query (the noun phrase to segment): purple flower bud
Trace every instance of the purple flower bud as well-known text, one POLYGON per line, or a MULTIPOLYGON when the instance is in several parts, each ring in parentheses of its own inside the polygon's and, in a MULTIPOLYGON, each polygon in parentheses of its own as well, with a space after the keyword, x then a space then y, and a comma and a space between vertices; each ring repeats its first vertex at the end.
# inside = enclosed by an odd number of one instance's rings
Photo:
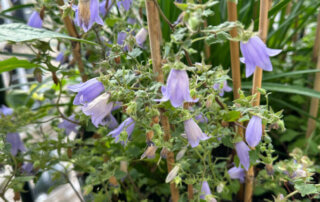
POLYGON ((134 25, 135 23, 136 25, 136 19, 132 18, 128 18, 127 20, 128 24, 134 25))
POLYGON ((189 79, 186 71, 185 70, 181 70, 171 69, 170 73, 167 80, 167 84, 166 86, 162 86, 161 90, 163 95, 163 98, 159 99, 155 99, 155 101, 165 102, 166 101, 170 100, 173 107, 179 107, 183 105, 184 101, 189 102, 198 102, 198 99, 192 99, 190 95, 189 84, 189 79))
POLYGON ((228 173, 231 179, 239 179, 241 183, 244 183, 245 181, 245 177, 246 173, 245 170, 240 167, 232 167, 232 168, 228 170, 228 173))
POLYGON ((103 25, 104 23, 99 14, 99 0, 80 0, 79 3, 79 5, 74 7, 75 13, 75 21, 78 26, 79 26, 86 32, 92 27, 95 22, 98 24, 103 25))
POLYGON ((2 105, 0 109, 0 115, 3 114, 4 116, 11 115, 13 113, 13 109, 10 108, 5 106, 6 105, 2 105))
POLYGON ((188 139, 189 145, 190 143, 191 147, 195 147, 199 145, 200 140, 206 140, 210 138, 204 133, 203 133, 201 129, 196 123, 193 119, 189 119, 189 120, 184 121, 184 129, 188 139))
POLYGON ((40 14, 38 12, 34 11, 31 15, 28 21, 27 25, 28 25, 35 28, 42 28, 42 19, 40 18, 40 14))
POLYGON ((196 120, 200 123, 208 123, 208 120, 206 116, 204 116, 201 112, 199 115, 195 116, 195 120, 196 120))
POLYGON ((227 81, 224 81, 222 87, 221 84, 222 83, 218 83, 214 84, 213 88, 215 88, 213 89, 219 91, 219 95, 222 97, 224 94, 224 92, 228 92, 232 91, 232 88, 228 86, 227 81))
MULTIPOLYGON (((135 125, 135 121, 131 118, 128 118, 119 125, 121 126, 119 126, 108 134, 109 135, 110 135, 114 138, 116 143, 119 142, 120 136, 120 134, 124 129, 128 135, 128 139, 129 139, 134 129, 135 125)), ((121 141, 121 144, 125 144, 125 142, 121 141)))
MULTIPOLYGON (((63 128, 65 129, 65 133, 67 136, 70 135, 71 132, 75 132, 76 134, 77 130, 76 129, 78 125, 74 123, 70 122, 69 121, 64 119, 60 124, 59 122, 58 128, 63 128)), ((75 121, 75 116, 74 114, 70 116, 67 118, 73 121, 75 121)))
POLYGON ((261 140, 262 134, 262 120, 260 117, 256 116, 252 116, 252 117, 249 122, 247 126, 246 132, 245 137, 246 135, 246 142, 252 147, 254 147, 258 145, 261 140))
POLYGON ((73 102, 74 105, 86 104, 94 99, 101 93, 104 91, 104 87, 102 83, 95 78, 89 80, 84 83, 77 84, 69 86, 68 89, 74 92, 76 92, 78 93, 75 98, 73 102))
POLYGON ((104 120, 110 113, 113 107, 113 103, 112 102, 108 103, 109 97, 110 99, 110 94, 104 93, 89 103, 83 106, 82 109, 83 113, 88 116, 91 116, 91 120, 94 126, 98 127, 100 125, 98 124, 105 125, 106 123, 104 120))
POLYGON ((157 147, 153 145, 149 145, 151 146, 148 146, 146 150, 142 155, 140 159, 144 159, 146 157, 149 159, 153 159, 155 157, 155 153, 157 149, 157 147))
POLYGON ((211 191, 207 181, 203 181, 202 183, 201 192, 200 199, 207 200, 210 202, 216 202, 216 199, 211 196, 210 198, 211 192, 211 191), (207 197, 209 194, 209 198, 207 197))
POLYGON ((18 151, 23 152, 27 151, 26 150, 26 149, 21 139, 19 134, 17 133, 8 133, 6 139, 7 142, 11 144, 11 153, 14 157, 15 156, 18 154, 18 151))
POLYGON ((127 34, 126 32, 120 32, 119 34, 118 32, 117 42, 119 45, 123 45, 126 38, 127 34))
POLYGON ((33 167, 33 163, 29 162, 27 163, 23 163, 22 167, 21 168, 22 172, 30 175, 32 174, 33 167))
POLYGON ((107 13, 107 9, 110 9, 112 4, 112 0, 108 0, 108 6, 106 10, 106 5, 107 1, 105 0, 103 1, 99 4, 99 10, 100 14, 104 17, 107 13))
POLYGON ((106 117, 105 122, 108 127, 113 130, 118 127, 119 124, 118 123, 114 116, 111 114, 110 115, 106 117))
POLYGON ((183 21, 185 14, 185 12, 182 12, 178 17, 176 21, 175 20, 174 25, 177 25, 183 21))
POLYGON ((143 29, 140 29, 138 33, 136 34, 135 38, 138 45, 138 46, 142 47, 147 38, 148 32, 145 28, 141 28, 143 29))
POLYGON ((64 52, 63 51, 59 53, 56 58, 56 61, 60 62, 62 64, 64 60, 64 52))
POLYGON ((130 9, 132 2, 132 0, 118 0, 117 5, 120 10, 121 4, 125 10, 128 11, 130 9))
POLYGON ((248 77, 252 75, 257 67, 259 67, 264 70, 267 71, 272 71, 273 68, 270 60, 270 56, 275 56, 279 54, 282 50, 278 49, 271 49, 267 48, 263 41, 257 36, 253 36, 246 42, 240 42, 240 47, 243 57, 244 58, 239 58, 241 62, 246 64, 246 77, 248 77))
POLYGON ((250 166, 250 161, 249 152, 250 150, 248 146, 242 141, 235 144, 236 151, 240 161, 240 165, 241 163, 247 171, 248 170, 250 166))

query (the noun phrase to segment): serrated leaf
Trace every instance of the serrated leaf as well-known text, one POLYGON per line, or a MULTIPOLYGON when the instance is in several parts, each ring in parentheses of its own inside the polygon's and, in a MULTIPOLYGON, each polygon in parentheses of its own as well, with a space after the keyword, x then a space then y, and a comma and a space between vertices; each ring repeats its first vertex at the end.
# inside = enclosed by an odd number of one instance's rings
POLYGON ((317 193, 317 189, 315 185, 313 184, 297 184, 295 185, 295 189, 297 189, 301 194, 303 198, 306 195, 312 194, 316 194, 317 193))

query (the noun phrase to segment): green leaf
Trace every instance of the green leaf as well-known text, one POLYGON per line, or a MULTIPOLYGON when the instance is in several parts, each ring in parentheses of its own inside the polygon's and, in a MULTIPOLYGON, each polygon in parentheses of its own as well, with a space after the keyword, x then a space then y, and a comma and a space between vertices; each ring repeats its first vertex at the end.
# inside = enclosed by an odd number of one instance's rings
POLYGON ((228 122, 233 122, 239 119, 241 115, 242 114, 238 111, 231 111, 227 112, 225 115, 224 113, 223 119, 228 122))
POLYGON ((312 194, 316 194, 317 193, 317 189, 315 185, 313 184, 297 184, 295 185, 295 189, 297 189, 301 194, 303 198, 306 195, 312 194))
POLYGON ((309 70, 304 70, 298 71, 288 72, 276 74, 268 75, 264 75, 263 80, 263 81, 268 80, 284 77, 286 77, 298 75, 312 73, 320 72, 320 70, 318 69, 307 69, 309 70))
POLYGON ((95 43, 90 41, 89 41, 72 37, 71 37, 67 35, 43 29, 34 28, 24 24, 16 23, 12 23, 10 24, 6 24, 0 25, 0 42, 9 41, 18 42, 22 42, 26 41, 43 39, 48 38, 57 38, 68 39, 86 43, 93 45, 99 45, 95 43))
POLYGON ((27 60, 20 60, 15 57, 13 57, 6 60, 0 61, 0 73, 13 70, 13 69, 20 68, 24 68, 28 69, 36 67, 39 67, 40 65, 32 63, 27 60))

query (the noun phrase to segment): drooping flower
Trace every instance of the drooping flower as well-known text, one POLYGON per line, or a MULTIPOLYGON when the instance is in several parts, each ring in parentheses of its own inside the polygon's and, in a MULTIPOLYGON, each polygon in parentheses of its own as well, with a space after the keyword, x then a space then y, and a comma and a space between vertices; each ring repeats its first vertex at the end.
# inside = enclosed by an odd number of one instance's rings
POLYGON ((175 165, 175 166, 168 174, 165 180, 166 183, 169 183, 170 182, 177 176, 178 172, 180 169, 179 165, 175 165))
POLYGON ((163 98, 154 100, 157 101, 164 102, 170 100, 173 107, 179 107, 183 105, 184 101, 189 102, 196 102, 199 100, 197 99, 192 99, 190 95, 189 84, 189 79, 186 71, 185 70, 181 70, 171 69, 167 80, 167 84, 166 86, 162 86, 161 90, 163 95, 163 98))
POLYGON ((188 141, 191 146, 191 147, 195 147, 199 145, 200 140, 206 140, 210 138, 204 133, 203 133, 201 129, 193 119, 189 119, 189 120, 184 121, 184 128, 188 141))
POLYGON ((211 195, 211 191, 207 181, 203 181, 202 183, 201 192, 200 199, 207 200, 210 202, 216 202, 216 199, 211 196, 209 195, 211 195))
POLYGON ((102 94, 89 103, 83 106, 82 109, 83 113, 88 116, 91 116, 91 120, 94 126, 98 127, 100 125, 98 124, 105 125, 106 123, 104 120, 110 113, 113 107, 113 102, 108 103, 109 97, 110 99, 110 94, 104 93, 102 94))
POLYGON ((142 155, 140 159, 144 159, 146 157, 149 159, 151 159, 155 157, 155 153, 157 149, 157 147, 155 145, 151 144, 152 145, 148 146, 146 150, 142 155))
POLYGON ((245 174, 246 176, 245 170, 240 167, 235 167, 236 166, 232 167, 232 168, 228 170, 228 173, 231 179, 239 179, 241 183, 244 183, 245 181, 245 174))
POLYGON ((117 43, 120 45, 123 45, 127 35, 127 33, 122 31, 123 32, 118 33, 117 39, 117 43))
POLYGON ((222 82, 224 83, 218 83, 214 84, 213 88, 218 91, 220 96, 222 97, 224 94, 224 92, 228 92, 232 91, 232 88, 228 86, 227 81, 222 82))
MULTIPOLYGON (((129 139, 134 129, 135 125, 135 121, 130 117, 125 120, 115 129, 108 134, 109 135, 110 135, 114 138, 116 143, 119 142, 121 132, 125 130, 128 136, 128 140, 129 139)), ((125 144, 125 142, 121 141, 121 144, 125 144)))
POLYGON ((22 167, 21 168, 22 172, 30 175, 31 173, 32 175, 32 171, 34 167, 33 168, 33 163, 29 162, 27 163, 23 163, 22 167))
POLYGON ((252 75, 257 67, 258 67, 266 71, 272 71, 273 68, 270 60, 270 56, 275 56, 279 54, 282 50, 278 49, 273 49, 267 48, 267 47, 261 39, 257 36, 253 36, 246 42, 240 42, 240 47, 243 57, 244 58, 240 58, 241 62, 246 64, 246 77, 248 77, 252 75))
POLYGON ((76 92, 78 93, 74 99, 73 104, 76 105, 85 104, 92 101, 94 99, 104 91, 104 87, 102 83, 95 78, 89 80, 84 83, 77 84, 69 86, 68 89, 74 92, 76 92))
POLYGON ((254 147, 258 145, 261 140, 262 134, 262 120, 260 117, 256 116, 252 116, 252 117, 249 122, 247 126, 246 132, 245 137, 246 135, 246 142, 252 147, 254 147))
POLYGON ((11 153, 14 157, 15 156, 18 154, 18 151, 23 152, 27 151, 26 150, 26 149, 21 139, 19 134, 17 133, 8 133, 6 139, 7 142, 11 144, 11 153))
POLYGON ((100 14, 104 17, 107 13, 107 9, 110 9, 112 4, 112 0, 108 0, 108 6, 106 7, 107 0, 102 1, 99 5, 99 10, 100 14))
MULTIPOLYGON (((185 16, 185 12, 183 12, 178 16, 177 20, 172 24, 176 26, 177 25, 182 22, 183 22, 184 16, 185 16)), ((179 3, 181 3, 180 1, 179 3)))
POLYGON ((75 10, 75 21, 78 26, 79 26, 86 32, 92 27, 94 23, 96 23, 101 25, 105 24, 104 23, 99 14, 99 0, 80 0, 78 6, 74 8, 75 10))
POLYGON ((134 0, 118 0, 117 5, 120 10, 121 4, 125 10, 128 11, 130 8, 133 1, 134 0))
POLYGON ((57 55, 56 60, 57 61, 59 61, 57 62, 63 63, 64 57, 64 52, 61 52, 57 55))
POLYGON ((3 114, 4 116, 11 115, 13 113, 13 109, 10 108, 5 106, 6 105, 2 105, 0 109, 0 114, 3 114))
POLYGON ((106 117, 104 121, 105 122, 105 126, 106 124, 110 129, 114 130, 113 129, 117 128, 119 124, 118 123, 114 116, 111 114, 110 115, 106 117))
POLYGON ((140 29, 138 33, 137 33, 135 37, 136 41, 136 42, 138 45, 138 46, 142 47, 147 38, 148 32, 145 28, 141 28, 143 29, 140 29))
POLYGON ((136 19, 134 18, 128 18, 127 21, 128 24, 134 25, 136 23, 136 19))
MULTIPOLYGON (((65 133, 67 136, 70 135, 71 132, 75 132, 76 134, 77 130, 78 129, 76 129, 78 125, 69 121, 64 119, 61 123, 59 123, 58 127, 62 129, 63 128, 65 129, 65 133)), ((67 118, 73 121, 75 121, 75 116, 74 114, 70 116, 67 118)))
POLYGON ((205 116, 201 113, 195 116, 195 120, 199 121, 199 123, 208 123, 208 120, 206 116, 205 116))
POLYGON ((28 25, 35 28, 42 28, 42 20, 39 13, 36 11, 34 11, 31 15, 28 21, 27 25, 28 25))
POLYGON ((242 141, 239 142, 235 144, 236 151, 240 161, 240 165, 241 163, 245 169, 248 170, 250 166, 250 161, 249 152, 250 150, 248 146, 242 141))

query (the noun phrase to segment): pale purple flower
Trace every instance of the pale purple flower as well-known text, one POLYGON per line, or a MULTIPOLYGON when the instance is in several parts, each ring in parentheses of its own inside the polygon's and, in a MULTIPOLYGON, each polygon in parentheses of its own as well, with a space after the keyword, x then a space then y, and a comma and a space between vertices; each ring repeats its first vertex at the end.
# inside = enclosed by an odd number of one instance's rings
MULTIPOLYGON (((201 192, 200 199, 206 200, 206 196, 211 195, 211 191, 207 181, 203 181, 202 183, 201 192)), ((207 196, 207 200, 209 200, 209 202, 216 202, 216 199, 211 196, 209 199, 207 196)))
POLYGON ((11 144, 11 153, 14 157, 15 156, 18 154, 18 151, 23 152, 27 151, 26 150, 26 149, 21 139, 19 134, 17 133, 8 133, 6 139, 7 142, 11 144))
POLYGON ((36 11, 34 11, 31 15, 28 21, 27 25, 28 25, 35 28, 42 28, 42 20, 39 13, 36 11))
POLYGON ((78 93, 74 99, 73 104, 76 105, 85 104, 93 100, 105 90, 103 84, 95 78, 89 80, 84 83, 77 84, 69 86, 68 89, 74 92, 76 92, 78 93))
POLYGON ((61 63, 63 63, 64 59, 64 52, 63 51, 61 52, 57 55, 56 60, 57 61, 61 63))
POLYGON ((3 114, 4 116, 11 115, 13 113, 13 109, 10 108, 5 106, 6 105, 2 105, 0 109, 0 114, 3 114))
POLYGON ((171 69, 167 80, 167 84, 166 86, 162 86, 161 90, 163 95, 163 98, 159 99, 155 99, 155 101, 157 101, 164 102, 170 100, 173 107, 179 107, 183 105, 184 101, 189 102, 198 102, 198 99, 192 99, 190 95, 189 84, 189 79, 186 70, 181 70, 171 69))
POLYGON ((29 162, 27 163, 23 163, 22 167, 21 168, 22 172, 30 175, 31 173, 32 175, 32 171, 34 167, 33 168, 33 163, 29 162))
POLYGON ((191 146, 191 147, 195 147, 199 145, 200 140, 206 140, 210 138, 204 133, 203 133, 201 129, 193 119, 189 119, 189 120, 184 121, 184 128, 188 141, 191 146))
MULTIPOLYGON (((99 10, 100 14, 104 17, 107 13, 106 7, 107 0, 102 1, 99 5, 99 10)), ((112 4, 112 1, 114 0, 108 0, 108 6, 107 8, 110 9, 112 4)))
MULTIPOLYGON (((77 6, 74 7, 75 13, 75 21, 78 26, 79 26, 86 32, 92 27, 94 23, 96 23, 102 25, 105 23, 103 21, 99 14, 99 0, 90 0, 90 4, 89 7, 91 8, 86 8, 83 10, 89 9, 87 12, 90 10, 90 19, 85 19, 83 15, 82 17, 79 11, 79 7, 77 6)), ((85 4, 84 7, 87 7, 86 3, 82 3, 85 4)))
POLYGON ((121 32, 119 33, 118 34, 117 38, 117 42, 119 45, 123 45, 126 38, 127 34, 126 32, 121 32))
POLYGON ((102 94, 89 103, 83 106, 82 109, 83 113, 88 116, 91 116, 91 120, 94 126, 98 127, 100 125, 98 124, 105 125, 106 125, 105 119, 110 113, 113 107, 113 102, 108 103, 109 97, 110 99, 110 94, 104 93, 102 94))
POLYGON ((132 18, 128 18, 127 21, 129 24, 134 25, 136 23, 136 19, 132 18))
POLYGON ((267 47, 261 39, 257 36, 253 36, 246 42, 240 42, 240 47, 243 57, 244 58, 240 58, 241 62, 246 64, 246 77, 248 77, 252 75, 257 67, 259 67, 264 70, 267 71, 272 71, 273 68, 270 60, 270 56, 275 56, 279 54, 282 50, 278 49, 273 49, 267 48, 267 47))
POLYGON ((110 115, 106 117, 104 121, 105 121, 106 124, 105 125, 109 126, 107 127, 113 130, 114 129, 118 127, 119 125, 117 121, 113 115, 111 113, 110 115))
POLYGON ((200 123, 208 123, 208 120, 206 116, 205 116, 201 113, 195 116, 195 120, 196 120, 200 123))
POLYGON ((213 88, 218 91, 220 96, 222 97, 224 94, 224 92, 228 92, 232 91, 232 88, 228 86, 227 81, 222 82, 224 83, 218 83, 214 84, 213 88))
POLYGON ((228 173, 231 179, 239 179, 241 183, 244 183, 245 181, 245 177, 246 173, 245 170, 240 167, 235 167, 236 166, 232 167, 232 168, 228 170, 228 173))
MULTIPOLYGON (((59 122, 58 128, 65 129, 65 134, 68 136, 71 132, 75 132, 76 134, 77 130, 78 129, 76 129, 78 125, 69 121, 64 119, 60 124, 59 122)), ((75 116, 74 114, 70 116, 67 118, 73 121, 75 121, 75 116)))
POLYGON ((177 20, 172 24, 177 25, 183 21, 185 14, 185 12, 183 12, 178 16, 177 20))
POLYGON ((134 0, 118 0, 117 5, 120 10, 121 4, 125 10, 128 11, 130 8, 133 1, 134 0))
MULTIPOLYGON (((116 143, 119 142, 121 132, 125 130, 128 136, 128 140, 129 139, 134 129, 135 125, 135 121, 130 117, 125 120, 115 129, 108 134, 109 135, 110 135, 114 138, 116 143)), ((121 144, 125 144, 122 140, 121 143, 121 144)))
POLYGON ((254 147, 258 145, 261 140, 262 134, 262 120, 260 117, 256 116, 252 116, 252 117, 249 122, 246 129, 246 135, 245 133, 246 138, 246 142, 252 147, 254 147))
POLYGON ((242 141, 235 144, 236 151, 240 161, 240 165, 241 163, 245 169, 248 170, 250 166, 250 161, 249 152, 250 150, 248 146, 242 141))
POLYGON ((140 159, 143 159, 147 157, 148 159, 152 159, 156 156, 155 155, 157 148, 155 145, 151 144, 152 145, 148 146, 146 150, 142 155, 140 159))
POLYGON ((136 41, 136 42, 138 45, 138 46, 142 47, 147 38, 148 33, 147 29, 143 28, 141 29, 140 29, 138 33, 137 33, 135 37, 136 41))

